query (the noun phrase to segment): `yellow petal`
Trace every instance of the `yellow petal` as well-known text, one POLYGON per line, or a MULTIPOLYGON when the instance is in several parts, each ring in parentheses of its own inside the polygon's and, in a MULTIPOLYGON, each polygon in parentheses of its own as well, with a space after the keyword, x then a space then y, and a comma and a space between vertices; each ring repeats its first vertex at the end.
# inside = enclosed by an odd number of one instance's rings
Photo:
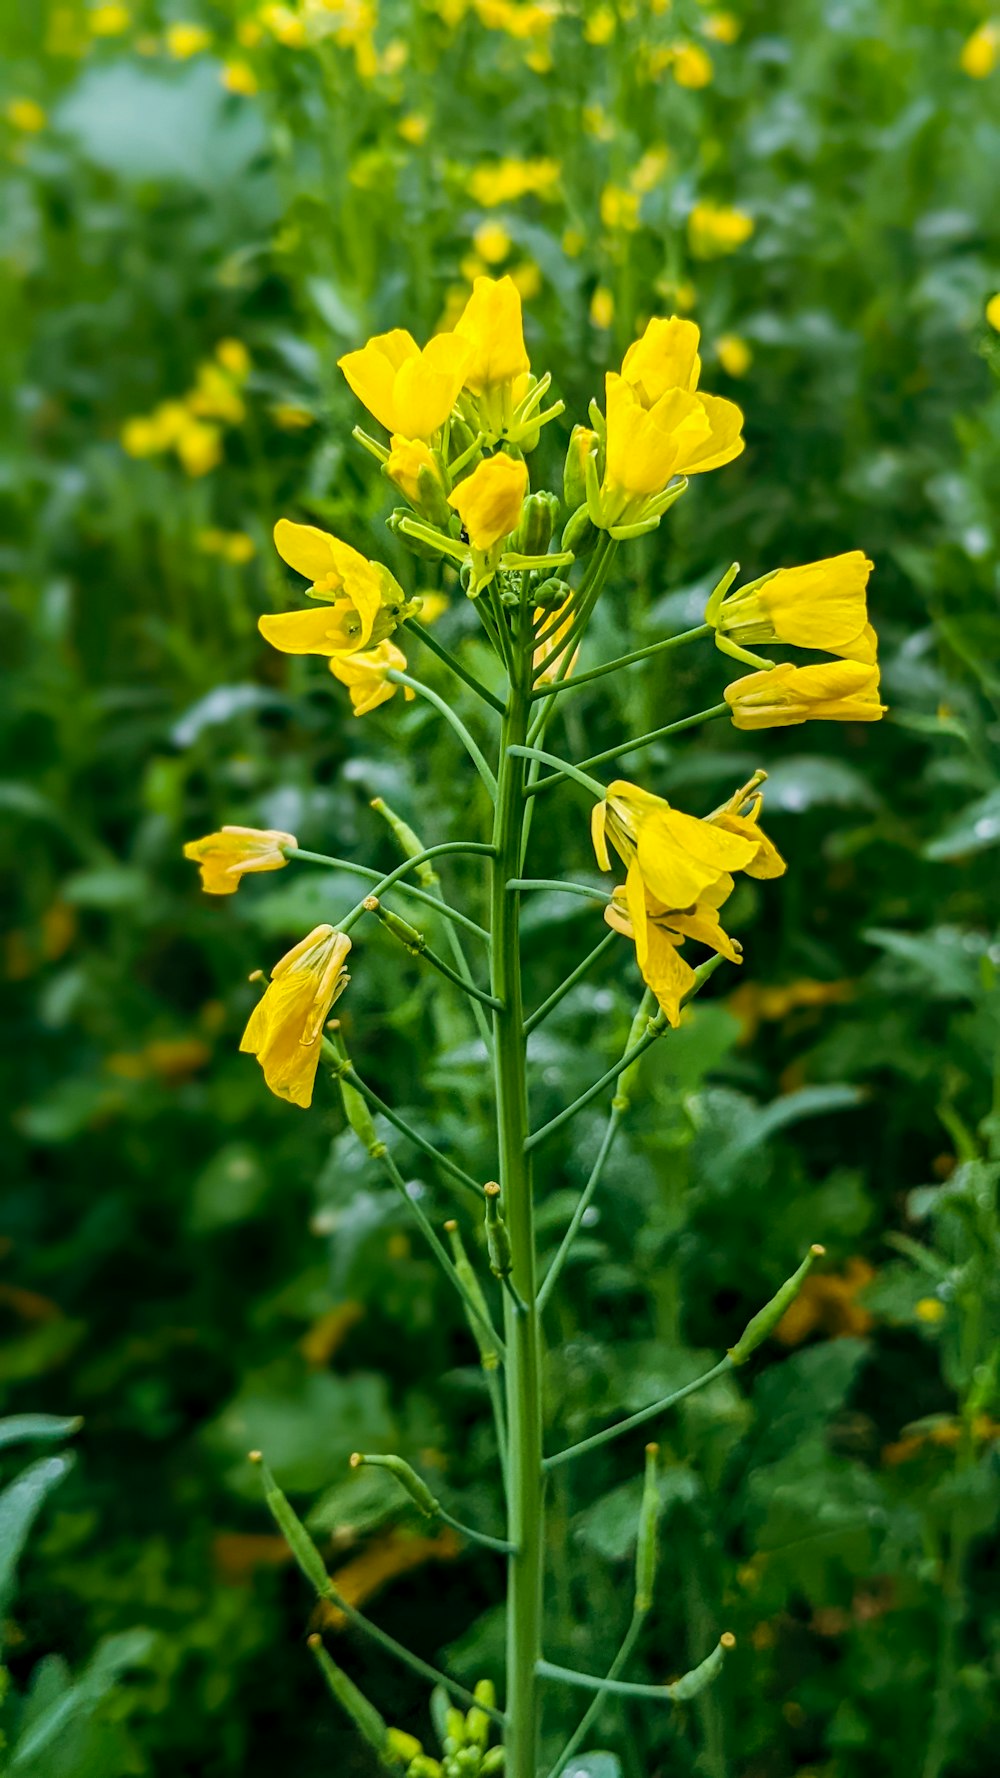
MULTIPOLYGON (((747 875, 761 880, 777 878, 785 873, 787 866, 774 844, 759 828, 756 815, 739 815, 729 809, 723 809, 709 817, 713 824, 750 841, 756 848, 754 857, 742 867, 747 875)), ((760 803, 758 798, 757 808, 759 812, 760 803)))
POLYGON ((873 565, 861 551, 855 550, 829 559, 778 572, 757 589, 757 602, 773 623, 776 639, 797 646, 836 650, 857 640, 867 624, 866 587, 873 565))
POLYGON ((310 581, 321 580, 334 569, 333 538, 327 533, 316 527, 298 524, 283 518, 274 527, 274 542, 280 556, 290 566, 310 581))
POLYGON ((258 620, 258 628, 266 640, 279 651, 288 654, 329 656, 352 652, 362 648, 371 632, 371 624, 350 600, 343 599, 315 610, 306 610, 281 614, 264 614, 258 620))
POLYGON ((373 416, 389 431, 406 431, 405 427, 397 425, 394 393, 397 373, 403 364, 420 353, 417 344, 407 330, 397 329, 372 338, 362 349, 344 355, 338 363, 352 391, 373 416))
POLYGON ((650 923, 648 952, 644 964, 640 964, 641 971, 647 984, 653 992, 670 1025, 675 1028, 680 1024, 682 998, 696 985, 696 974, 680 955, 677 942, 654 923, 650 923))
POLYGON ((646 405, 651 407, 668 389, 677 388, 690 392, 697 388, 701 365, 698 351, 700 331, 695 322, 674 316, 669 318, 652 317, 642 337, 628 348, 622 364, 621 377, 635 388, 646 405))
POLYGON ((698 440, 684 441, 681 448, 676 473, 687 475, 704 472, 725 465, 741 454, 744 448, 744 441, 741 435, 744 417, 737 405, 723 398, 703 394, 698 396, 708 431, 698 440))
POLYGON ((530 370, 530 363, 524 344, 520 294, 510 275, 497 280, 481 277, 475 278, 472 294, 453 332, 471 348, 464 375, 465 387, 478 396, 503 383, 512 381, 530 370))
POLYGON ((525 463, 501 451, 492 457, 484 459, 476 468, 449 496, 449 504, 458 511, 471 544, 475 549, 485 552, 516 528, 528 485, 528 471, 525 463))
POLYGON ((664 809, 642 823, 638 834, 637 859, 646 883, 653 895, 669 909, 691 908, 703 893, 724 874, 744 867, 754 856, 756 845, 741 836, 726 833, 706 822, 672 809, 664 809))

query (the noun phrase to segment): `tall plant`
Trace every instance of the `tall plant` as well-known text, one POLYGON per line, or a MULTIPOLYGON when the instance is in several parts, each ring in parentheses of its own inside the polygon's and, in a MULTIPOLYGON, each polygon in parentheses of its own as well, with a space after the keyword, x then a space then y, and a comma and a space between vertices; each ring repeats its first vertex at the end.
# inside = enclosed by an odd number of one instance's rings
POLYGON ((661 1700, 691 1697, 719 1672, 727 1637, 693 1671, 669 1686, 645 1686, 621 1678, 652 1600, 656 1561, 656 1446, 648 1447, 639 1529, 634 1617, 609 1674, 588 1676, 545 1660, 543 1609, 546 1485, 552 1470, 661 1416, 671 1405, 747 1359, 787 1307, 821 1248, 815 1248, 719 1363, 683 1388, 563 1450, 545 1450, 543 1321, 628 1105, 636 1065, 724 958, 738 964, 742 954, 719 920, 738 872, 773 879, 786 865, 760 827, 762 771, 705 817, 679 811, 646 787, 592 776, 620 755, 638 755, 661 737, 727 716, 741 730, 799 724, 810 718, 872 721, 880 717, 875 639, 865 608, 869 561, 858 551, 737 586, 735 564, 712 593, 700 626, 577 671, 589 624, 623 545, 656 529, 693 475, 722 467, 742 451, 742 416, 735 404, 699 391, 698 327, 679 318, 652 319, 567 445, 562 495, 530 487, 527 459, 563 404, 545 405, 551 379, 532 375, 524 344, 519 295, 510 279, 479 279, 457 326, 421 347, 402 329, 378 337, 340 361, 351 388, 389 435, 389 445, 355 432, 405 499, 388 525, 418 556, 442 559, 473 605, 497 664, 489 683, 439 640, 388 570, 320 530, 281 519, 274 535, 281 557, 308 580, 313 606, 260 619, 262 634, 282 652, 322 655, 361 715, 402 693, 428 699, 450 728, 484 788, 491 816, 487 832, 428 846, 383 805, 405 859, 390 874, 300 848, 293 834, 229 827, 188 845, 209 893, 232 893, 243 875, 305 861, 367 878, 367 894, 335 925, 319 925, 276 964, 242 1040, 278 1096, 308 1107, 320 1063, 339 1084, 348 1121, 404 1199, 464 1306, 489 1381, 508 1511, 502 1538, 455 1522, 404 1458, 360 1453, 354 1462, 387 1468, 420 1509, 507 1560, 507 1691, 501 1708, 486 1685, 471 1695, 339 1599, 318 1552, 265 1466, 265 1497, 314 1587, 408 1664, 468 1707, 444 1717, 444 1766, 384 1722, 313 1638, 329 1684, 387 1769, 416 1778, 505 1767, 510 1778, 537 1778, 541 1688, 554 1684, 581 1688, 594 1696, 550 1778, 580 1749, 603 1696, 610 1692, 661 1700), (366 913, 468 997, 494 1080, 497 1179, 479 1180, 386 1105, 353 1066, 333 1005, 347 985, 353 931, 366 913), (726 687, 724 702, 575 763, 544 747, 564 697, 641 659, 707 639, 752 670, 726 687), (619 1061, 542 1126, 532 1124, 528 1037, 619 935, 632 943, 645 990, 619 1061), (611 928, 553 993, 527 1011, 520 931, 521 901, 541 889, 588 897, 611 928), (540 1278, 535 1227, 536 1166, 579 1109, 610 1097, 607 1125, 584 1190, 552 1263, 540 1278), (602 872, 620 859, 625 881, 610 889, 525 875, 536 803, 570 780, 592 797, 592 840, 602 872), (470 1259, 458 1220, 441 1235, 407 1188, 373 1113, 420 1147, 480 1226, 490 1275, 470 1259), (407 630, 449 667, 473 719, 409 673, 397 638, 407 630), (436 867, 444 859, 477 861, 488 883, 472 913, 446 899, 436 867), (443 921, 449 955, 438 955, 395 899, 443 921), (825 651, 821 662, 776 664, 751 650, 774 642, 825 651), (694 968, 682 952, 692 942, 713 954, 694 968), (491 1724, 501 1730, 503 1750, 487 1748, 491 1724))

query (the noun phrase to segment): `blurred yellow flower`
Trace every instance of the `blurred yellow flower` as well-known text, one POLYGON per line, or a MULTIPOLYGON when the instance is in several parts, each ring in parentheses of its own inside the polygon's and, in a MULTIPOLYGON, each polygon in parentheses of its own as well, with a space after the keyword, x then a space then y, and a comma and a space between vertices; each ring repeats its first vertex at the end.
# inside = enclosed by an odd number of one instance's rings
POLYGON ((985 308, 985 317, 989 325, 996 331, 1000 333, 1000 291, 989 299, 985 308))
POLYGON ((261 635, 282 653, 328 656, 352 654, 382 640, 393 631, 406 613, 404 596, 393 576, 382 564, 370 562, 347 544, 320 529, 282 519, 275 526, 274 541, 279 554, 287 564, 311 581, 308 596, 325 602, 319 609, 262 615, 257 622, 261 635))
POLYGON ((582 253, 586 245, 586 237, 581 230, 569 226, 564 232, 561 243, 564 253, 570 258, 576 258, 582 253))
POLYGON ((401 117, 397 126, 399 135, 412 146, 421 146, 426 139, 429 131, 429 119, 424 113, 412 112, 401 117))
POLYGON ((469 192, 475 202, 483 208, 493 208, 503 204, 515 202, 526 195, 534 195, 543 200, 551 199, 556 193, 560 172, 560 162, 550 158, 527 160, 507 158, 483 164, 475 169, 469 179, 469 192))
POLYGON ((652 191, 661 183, 667 172, 670 164, 670 155, 668 150, 662 146, 645 151, 629 177, 629 185, 634 192, 644 194, 652 191))
POLYGON ((217 362, 205 361, 197 367, 195 384, 185 400, 190 413, 202 419, 214 419, 229 425, 241 425, 246 413, 245 402, 239 393, 236 380, 217 362))
POLYGON ((752 363, 752 351, 746 340, 735 334, 725 334, 718 339, 716 347, 717 356, 724 371, 736 380, 746 375, 752 363))
POLYGON ((208 528, 197 532, 195 540, 198 548, 205 554, 217 555, 235 565, 244 565, 252 559, 256 552, 254 539, 244 532, 208 528))
POLYGON ((603 330, 610 329, 614 321, 615 308, 613 292, 605 286, 599 284, 593 291, 589 307, 589 317, 592 324, 603 330))
POLYGON ((529 482, 526 463, 501 451, 479 463, 473 471, 449 496, 449 503, 460 515, 466 534, 473 549, 486 553, 497 543, 516 529, 529 482))
MULTIPOLYGON (((432 1560, 451 1560, 457 1556, 462 1546, 455 1532, 447 1528, 431 1539, 405 1530, 394 1529, 376 1535, 358 1555, 332 1573, 331 1581, 336 1593, 350 1605, 358 1606, 380 1591, 385 1584, 398 1575, 410 1572, 432 1560)), ((327 1628, 336 1630, 346 1627, 348 1621, 344 1613, 330 1601, 323 1600, 320 1607, 320 1619, 327 1628)), ((427 1761, 427 1768, 432 1772, 435 1762, 427 1761)))
POLYGON ((222 461, 222 435, 219 426, 191 417, 176 440, 175 449, 186 474, 196 478, 209 473, 222 461))
POLYGON ((476 12, 484 28, 500 30, 517 40, 528 40, 547 35, 556 15, 555 6, 539 4, 536 0, 474 0, 476 12))
POLYGON ((795 725, 809 720, 878 721, 885 712, 878 695, 879 677, 878 667, 861 662, 845 659, 798 667, 786 663, 743 677, 726 687, 724 697, 730 707, 735 728, 744 730, 795 725))
POLYGON ((705 36, 714 41, 728 45, 737 41, 741 31, 740 21, 732 12, 722 11, 708 15, 704 20, 701 28, 705 36))
POLYGON ((474 247, 481 260, 490 265, 498 265, 509 256, 511 249, 511 239, 506 229, 499 222, 484 222, 476 231, 473 238, 474 247))
POLYGON ((467 373, 471 356, 469 345, 455 333, 439 333, 421 350, 407 330, 397 329, 373 338, 361 349, 347 354, 337 362, 353 392, 373 416, 389 431, 410 439, 430 439, 448 419, 467 373))
POLYGON ((258 47, 262 40, 263 34, 263 28, 257 19, 250 17, 239 20, 236 26, 236 38, 241 47, 248 49, 258 47))
POLYGON ((599 102, 583 107, 581 118, 584 131, 596 140, 607 143, 614 139, 616 125, 599 102))
POLYGON ((538 294, 542 285, 542 275, 539 266, 532 260, 524 260, 510 268, 510 276, 523 302, 532 301, 538 294))
POLYGON ((249 97, 253 96, 259 91, 259 82, 253 69, 245 60, 229 59, 223 65, 220 78, 226 90, 237 95, 249 97))
POLYGON ((1000 61, 1000 21, 988 20, 979 26, 964 43, 960 57, 960 64, 964 73, 975 79, 984 79, 993 73, 1000 61))
POLYGON ((23 97, 16 97, 7 102, 5 109, 5 116, 13 128, 25 134, 39 133, 46 125, 47 115, 41 105, 31 98, 23 97))
POLYGON ((226 825, 220 830, 195 841, 185 843, 184 857, 199 864, 203 890, 210 894, 231 894, 236 891, 244 874, 266 872, 284 868, 288 861, 282 847, 296 849, 298 844, 295 836, 278 830, 258 830, 246 827, 226 825))
POLYGON ((946 1304, 939 1297, 925 1297, 918 1300, 915 1306, 915 1313, 918 1319, 929 1325, 935 1325, 944 1320, 947 1314, 946 1304))
POLYGON ((188 21, 177 21, 167 26, 164 36, 165 47, 170 56, 178 60, 186 60, 208 49, 212 41, 211 33, 204 27, 196 23, 188 21))
POLYGON ((730 638, 741 647, 779 642, 805 648, 819 649, 856 659, 868 628, 866 600, 867 583, 874 564, 860 551, 856 550, 795 568, 778 570, 728 594, 713 611, 711 601, 705 618, 719 634, 730 638))
MULTIPOLYGON (((375 648, 350 655, 338 655, 330 658, 329 669, 336 679, 348 689, 355 717, 363 716, 393 697, 400 688, 386 677, 390 670, 405 671, 406 658, 400 649, 389 639, 383 639, 375 648)), ((409 687, 404 687, 405 701, 412 701, 415 694, 409 687)))
POLYGON ((848 1002, 854 994, 854 984, 848 980, 825 982, 807 978, 780 985, 749 982, 743 984, 727 998, 726 1007, 741 1023, 740 1044, 751 1041, 762 1022, 781 1021, 797 1010, 807 1010, 848 1002))
POLYGON ((250 1018, 240 1044, 241 1052, 256 1055, 269 1089, 277 1096, 303 1108, 310 1106, 321 1050, 322 1029, 331 1007, 350 982, 344 966, 351 947, 351 938, 328 925, 320 925, 282 957, 273 969, 270 982, 250 1018))
POLYGON ((671 71, 677 84, 684 88, 694 90, 703 88, 711 83, 714 71, 711 58, 701 46, 693 43, 684 43, 674 46, 670 62, 671 71))
POLYGON ((111 37, 121 35, 129 29, 131 22, 131 15, 128 6, 110 2, 98 5, 86 14, 86 24, 91 34, 96 37, 111 37))
POLYGON ((628 190, 616 185, 608 185, 602 191, 600 201, 600 217, 604 227, 613 230, 635 231, 639 226, 640 196, 638 192, 628 190))
POLYGON ((688 218, 688 239, 692 254, 698 259, 708 259, 734 252, 750 238, 754 229, 753 218, 736 207, 717 205, 708 201, 700 201, 693 206, 688 218))
POLYGON ((449 608, 449 601, 446 595, 436 590, 419 593, 420 603, 420 621, 425 625, 436 622, 449 608))
POLYGON ((601 4, 585 19, 584 34, 587 42, 597 46, 609 43, 615 33, 617 21, 616 10, 612 5, 601 4))
POLYGON ((316 423, 315 415, 308 409, 295 402, 277 402, 270 407, 269 412, 276 425, 283 431, 296 432, 308 429, 316 423))
POLYGON ((307 31, 304 19, 289 6, 281 4, 265 4, 259 8, 257 15, 259 21, 278 43, 288 48, 301 48, 307 43, 307 31))
POLYGON ((241 380, 246 378, 251 368, 251 359, 248 349, 242 341, 231 336, 219 341, 215 348, 215 356, 224 369, 235 378, 241 380))

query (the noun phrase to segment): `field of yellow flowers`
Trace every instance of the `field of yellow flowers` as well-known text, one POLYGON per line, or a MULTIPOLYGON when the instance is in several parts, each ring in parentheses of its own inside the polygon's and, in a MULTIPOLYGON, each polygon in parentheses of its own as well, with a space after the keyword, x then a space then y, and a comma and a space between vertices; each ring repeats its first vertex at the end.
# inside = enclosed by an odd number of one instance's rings
POLYGON ((472 1777, 506 1771, 615 1778, 983 1778, 1000 1728, 995 1538, 1000 1506, 1000 935, 996 886, 1000 820, 1000 15, 971 0, 307 0, 12 0, 0 20, 0 508, 0 770, 5 1184, 0 1232, 0 1769, 15 1778, 472 1777), (533 1379, 508 1156, 510 947, 475 873, 503 853, 519 900, 533 1135, 546 1141, 533 1210, 545 1316, 533 1379), (499 1360, 537 1392, 549 1463, 537 1557, 546 1619, 537 1741, 511 1703, 534 1683, 510 1621, 534 1635, 503 1485, 522 1472, 499 1360), (534 818, 526 864, 500 818, 511 761, 534 818), (450 1195, 499 1179, 483 1230, 450 1195), (306 1058, 282 1049, 304 969, 306 1058), (675 1405, 627 1439, 596 1435, 664 1399, 675 1405), (519 660, 540 715, 513 735, 519 660), (695 867, 664 888, 664 832, 695 867), (400 857, 439 850, 393 899, 400 857), (614 1082, 613 1147, 594 1079, 614 1082), (743 1332, 791 1276, 765 1331, 743 1332))

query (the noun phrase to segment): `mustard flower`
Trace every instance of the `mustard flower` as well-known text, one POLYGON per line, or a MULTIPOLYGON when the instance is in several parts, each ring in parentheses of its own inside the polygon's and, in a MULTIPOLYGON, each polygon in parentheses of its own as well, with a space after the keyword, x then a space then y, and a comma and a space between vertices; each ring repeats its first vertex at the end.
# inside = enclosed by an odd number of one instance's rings
POLYGON ((626 865, 630 878, 635 877, 664 908, 691 909, 706 890, 735 869, 745 869, 758 857, 760 841, 674 809, 665 800, 627 781, 616 781, 608 786, 605 800, 595 806, 592 816, 592 838, 599 866, 604 870, 610 870, 609 841, 626 865))
POLYGON ((328 925, 320 925, 282 957, 273 969, 271 979, 246 1028, 240 1046, 242 1052, 255 1055, 262 1068, 267 1086, 277 1096, 306 1109, 311 1103, 321 1048, 322 1029, 332 1006, 350 982, 343 965, 351 949, 351 938, 328 925))
POLYGON ((188 21, 178 21, 168 26, 164 39, 167 52, 174 59, 185 60, 203 52, 211 45, 211 33, 201 25, 188 21))
POLYGON ((317 610, 262 615, 257 623, 262 636, 283 653, 331 656, 350 654, 379 642, 391 633, 409 612, 402 590, 386 567, 368 560, 326 531, 281 519, 274 528, 275 544, 283 560, 312 582, 307 595, 325 603, 317 610))
POLYGON ((795 568, 777 570, 732 592, 716 605, 710 600, 705 616, 715 629, 720 646, 727 637, 741 647, 756 644, 783 643, 858 658, 854 651, 863 646, 868 630, 866 590, 873 564, 861 551, 856 550, 795 568))
POLYGON ((199 864, 203 890, 210 894, 231 894, 236 891, 244 874, 272 871, 283 868, 288 862, 282 847, 298 848, 295 836, 278 830, 259 830, 247 827, 226 825, 220 830, 184 845, 184 857, 199 864))
POLYGON ((753 219, 745 212, 731 206, 720 206, 708 201, 701 201, 694 205, 688 217, 688 239, 692 254, 698 259, 709 259, 734 252, 750 238, 754 229, 753 219))
MULTIPOLYGON (((375 648, 347 655, 333 655, 329 662, 330 670, 336 679, 348 689, 355 716, 363 716, 393 697, 399 688, 397 684, 386 677, 390 670, 405 671, 407 658, 391 640, 383 639, 375 648)), ((415 694, 409 687, 404 687, 405 701, 412 701, 415 694)))
POLYGON ((719 337, 716 346, 718 361, 727 375, 737 379, 746 375, 752 364, 752 351, 746 340, 737 334, 727 333, 719 337))
POLYGON ((985 317, 988 323, 995 331, 1000 332, 1000 291, 987 300, 985 308, 985 317))
POLYGON ((353 392, 373 416, 390 432, 411 440, 428 440, 438 432, 450 415, 466 375, 471 356, 470 347, 454 333, 437 334, 422 350, 407 330, 397 329, 373 338, 361 349, 347 354, 337 362, 353 392))
POLYGON ((473 550, 485 554, 517 528, 528 483, 527 464, 502 451, 480 462, 471 475, 461 482, 448 497, 448 503, 458 512, 473 550))
POLYGON ((961 70, 971 78, 984 79, 989 77, 1000 62, 1000 20, 987 20, 973 31, 964 43, 960 57, 961 70))
POLYGON ((426 510, 430 518, 447 517, 447 513, 438 510, 443 503, 445 492, 439 462, 423 440, 410 440, 394 434, 390 440, 390 450, 384 466, 388 476, 417 510, 426 510))
POLYGON ((34 99, 26 97, 14 97, 5 105, 5 116, 13 128, 25 134, 35 134, 44 129, 47 121, 46 111, 34 99))
POLYGON ((809 720, 877 721, 885 712, 878 695, 879 673, 876 665, 847 658, 800 667, 786 663, 744 677, 727 686, 724 694, 736 728, 745 730, 796 725, 809 720))
POLYGON ((692 90, 704 88, 711 83, 714 71, 711 59, 702 46, 692 43, 682 43, 674 46, 670 62, 673 78, 679 86, 692 90))

